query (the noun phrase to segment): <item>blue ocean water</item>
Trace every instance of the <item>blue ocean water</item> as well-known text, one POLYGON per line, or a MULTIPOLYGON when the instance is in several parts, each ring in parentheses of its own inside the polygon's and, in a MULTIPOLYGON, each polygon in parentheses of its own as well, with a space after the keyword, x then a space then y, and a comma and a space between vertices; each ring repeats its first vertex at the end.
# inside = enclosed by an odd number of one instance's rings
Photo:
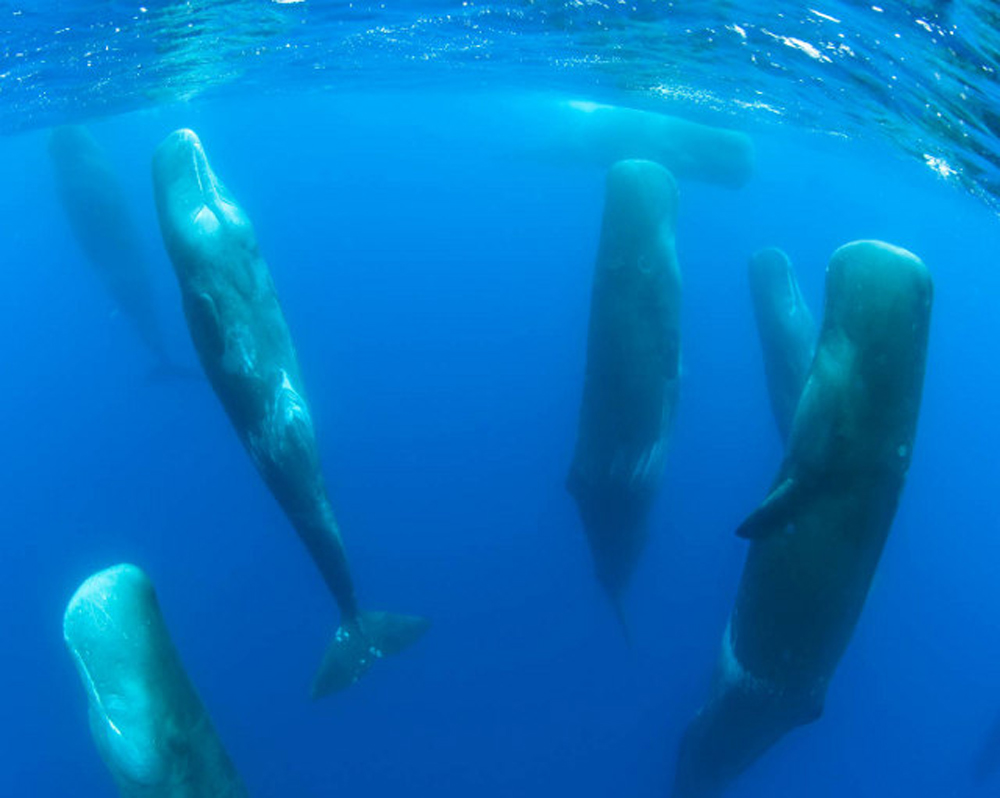
MULTIPOLYGON (((780 460, 746 283, 746 259, 763 245, 787 250, 815 315, 821 315, 824 266, 837 245, 859 238, 882 238, 920 254, 935 278, 935 299, 926 382, 914 460, 896 519, 860 623, 831 685, 822 720, 791 733, 732 786, 732 796, 990 795, 999 782, 974 783, 972 767, 998 711, 997 463, 1000 435, 995 416, 999 220, 984 199, 987 183, 951 180, 879 135, 832 136, 789 124, 573 77, 547 81, 543 59, 526 86, 489 65, 421 81, 398 66, 297 87, 292 67, 202 96, 123 89, 112 102, 73 104, 71 87, 56 78, 46 91, 60 103, 40 104, 0 142, 0 227, 6 278, 0 309, 7 378, 0 400, 8 438, 1 468, 6 532, 0 545, 4 702, 0 794, 112 796, 116 791, 88 736, 85 698, 61 637, 62 608, 84 577, 116 562, 136 562, 153 578, 176 646, 252 796, 667 795, 682 731, 704 699, 747 548, 732 532, 764 496, 780 460), (142 240, 170 350, 182 364, 197 367, 153 208, 149 157, 161 138, 182 125, 198 131, 216 170, 251 217, 293 333, 317 425, 325 470, 363 605, 431 616, 434 628, 410 651, 382 662, 351 690, 312 703, 307 687, 337 621, 335 608, 294 532, 261 482, 206 382, 148 380, 151 359, 86 262, 59 206, 47 150, 48 124, 83 120, 114 161, 142 240), (576 510, 563 486, 576 435, 592 274, 603 204, 604 170, 519 147, 507 120, 532 102, 582 95, 686 115, 750 132, 757 150, 756 174, 739 190, 682 181, 677 246, 684 278, 683 384, 665 479, 651 519, 651 539, 625 600, 633 642, 628 646, 596 581, 576 510)), ((30 103, 44 84, 36 83, 0 103, 30 103)))

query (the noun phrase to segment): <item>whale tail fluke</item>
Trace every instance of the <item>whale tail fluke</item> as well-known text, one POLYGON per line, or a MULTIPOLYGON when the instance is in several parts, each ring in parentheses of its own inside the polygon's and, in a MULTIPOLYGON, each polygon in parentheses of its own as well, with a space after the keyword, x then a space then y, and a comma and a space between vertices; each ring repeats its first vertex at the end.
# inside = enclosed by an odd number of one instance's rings
POLYGON ((358 617, 345 622, 339 628, 327 649, 322 663, 312 685, 312 695, 314 699, 348 688, 365 674, 374 662, 382 657, 399 653, 417 641, 429 629, 430 621, 422 617, 375 611, 361 613, 358 617))

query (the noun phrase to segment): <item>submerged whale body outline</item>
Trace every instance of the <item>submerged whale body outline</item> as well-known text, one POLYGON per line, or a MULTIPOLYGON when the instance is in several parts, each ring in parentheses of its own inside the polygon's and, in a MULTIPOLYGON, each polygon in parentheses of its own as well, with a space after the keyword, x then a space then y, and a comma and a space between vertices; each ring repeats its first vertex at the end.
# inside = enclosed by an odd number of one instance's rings
POLYGON ((576 502, 594 561, 596 574, 625 630, 622 595, 646 543, 647 517, 661 481, 679 390, 681 277, 674 244, 677 203, 677 185, 667 168, 651 161, 628 160, 615 164, 607 175, 606 199, 592 288, 586 362, 576 444, 566 485, 576 502))
POLYGON ((673 789, 673 798, 713 798, 794 727, 816 720, 821 715, 827 687, 852 636, 890 530, 912 455, 924 380, 933 286, 927 267, 912 253, 879 241, 858 241, 840 247, 829 260, 824 316, 815 354, 794 418, 786 454, 768 496, 736 531, 751 541, 734 606, 725 630, 709 698, 686 730, 681 743, 673 789))
POLYGON ((65 125, 53 129, 49 136, 48 146, 58 195, 75 239, 108 293, 135 330, 144 345, 155 358, 156 364, 150 374, 152 378, 195 376, 193 372, 175 364, 169 356, 157 311, 152 280, 128 203, 110 158, 88 130, 80 125, 65 125))
POLYGON ((296 352, 267 266, 259 251, 250 219, 213 172, 197 134, 186 129, 173 132, 158 146, 153 159, 154 192, 163 239, 180 287, 185 317, 203 369, 253 463, 298 534, 339 607, 341 621, 311 688, 314 698, 348 687, 364 674, 377 659, 409 647, 427 631, 430 622, 421 617, 379 612, 364 612, 359 608, 344 547, 322 474, 311 412, 305 396, 296 352))

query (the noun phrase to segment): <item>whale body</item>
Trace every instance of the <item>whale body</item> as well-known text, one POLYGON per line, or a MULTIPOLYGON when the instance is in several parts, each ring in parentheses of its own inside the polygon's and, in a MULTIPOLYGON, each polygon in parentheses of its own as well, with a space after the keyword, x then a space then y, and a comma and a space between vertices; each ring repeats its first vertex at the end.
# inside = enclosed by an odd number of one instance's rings
POLYGON ((70 125, 55 128, 49 138, 49 152, 54 171, 58 195, 75 238, 109 294, 135 329, 143 343, 156 359, 158 374, 185 374, 170 361, 156 311, 152 283, 129 206, 109 156, 83 126, 70 125))
POLYGON ((748 274, 754 312, 764 363, 768 392, 773 414, 783 443, 787 443, 796 409, 809 372, 816 340, 816 327, 812 316, 799 288, 795 273, 788 256, 780 249, 769 247, 755 253, 750 260, 748 274))
POLYGON ((680 748, 673 793, 676 798, 707 798, 720 795, 731 781, 792 728, 820 717, 828 685, 853 634, 893 520, 912 455, 922 392, 933 289, 928 270, 916 255, 882 242, 860 240, 836 250, 827 269, 825 312, 815 354, 794 418, 785 457, 769 494, 737 531, 751 541, 735 603, 726 628, 709 699, 686 730, 680 748))
POLYGON ((405 649, 426 631, 429 622, 421 617, 360 611, 344 547, 323 479, 313 421, 293 343, 266 264, 259 251, 249 218, 213 172, 198 137, 190 130, 175 131, 157 148, 153 163, 155 196, 163 239, 180 286, 185 317, 203 369, 251 459, 301 539, 339 607, 342 620, 312 687, 315 697, 352 685, 378 658, 405 649))
POLYGON ((651 161, 631 160, 617 163, 608 173, 605 207, 592 291, 584 383, 576 445, 566 485, 576 501, 595 564, 596 575, 619 614, 622 594, 643 549, 647 532, 646 518, 661 481, 679 388, 681 277, 673 241, 678 198, 676 183, 668 170, 651 161))

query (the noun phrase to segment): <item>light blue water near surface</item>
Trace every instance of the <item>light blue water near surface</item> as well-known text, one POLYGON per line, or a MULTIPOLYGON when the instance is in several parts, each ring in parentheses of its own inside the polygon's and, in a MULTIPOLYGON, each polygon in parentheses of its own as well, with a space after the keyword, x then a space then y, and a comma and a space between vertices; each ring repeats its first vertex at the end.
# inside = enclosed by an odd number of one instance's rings
POLYGON ((999 222, 986 205, 885 144, 827 137, 731 116, 713 120, 749 130, 758 148, 757 174, 739 191, 682 183, 677 248, 684 277, 683 388, 666 478, 652 520, 651 540, 626 602, 634 644, 628 649, 596 583, 577 515, 563 485, 575 435, 591 280, 603 199, 603 172, 523 153, 502 123, 521 94, 437 85, 420 90, 233 92, 93 121, 92 133, 114 156, 143 238, 172 352, 195 366, 152 205, 148 158, 161 138, 180 125, 198 130, 216 170, 251 216, 297 345, 336 507, 364 604, 432 616, 435 627, 417 647, 383 663, 348 692, 312 704, 307 686, 335 623, 334 607, 292 530, 261 483, 206 383, 148 383, 149 357, 86 265, 57 202, 42 128, 0 139, 0 246, 7 277, 0 304, 7 379, 0 398, 8 454, 1 462, 6 531, 0 544, 4 703, 0 794, 112 796, 115 790, 88 737, 84 696, 60 637, 62 607, 83 577, 117 561, 135 561, 152 576, 178 649, 252 795, 664 795, 672 777, 677 739, 704 697, 746 549, 732 532, 767 489, 781 454, 766 395, 745 275, 748 254, 771 243, 790 253, 811 306, 820 315, 824 263, 839 244, 865 236, 886 239, 920 254, 935 276, 936 294, 924 403, 910 478, 861 622, 830 689, 823 719, 791 734, 733 786, 732 796, 991 795, 998 784, 973 785, 971 765, 998 710, 997 481, 997 263, 999 222))

